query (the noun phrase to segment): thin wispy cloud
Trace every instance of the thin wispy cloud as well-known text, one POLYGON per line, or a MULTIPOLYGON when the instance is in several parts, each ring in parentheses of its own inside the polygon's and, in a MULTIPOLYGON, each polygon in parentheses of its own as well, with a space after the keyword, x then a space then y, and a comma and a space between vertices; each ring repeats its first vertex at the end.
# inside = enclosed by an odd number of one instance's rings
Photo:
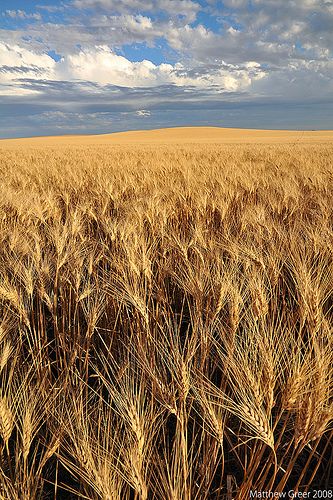
POLYGON ((14 19, 32 19, 40 21, 42 18, 41 14, 38 12, 33 13, 29 13, 29 14, 23 10, 18 9, 20 10, 5 10, 7 11, 1 13, 3 17, 8 17, 14 19))
POLYGON ((332 110, 333 94, 333 2, 328 0, 239 0, 209 1, 179 0, 77 0, 26 2, 19 0, 3 0, 0 12, 0 105, 1 109, 0 136, 25 135, 27 128, 32 133, 59 132, 62 123, 65 130, 80 130, 84 126, 86 132, 106 132, 131 128, 207 124, 225 126, 281 128, 280 110, 285 109, 285 128, 333 128, 328 110, 332 110), (15 106, 22 110, 16 127, 11 110, 15 106))

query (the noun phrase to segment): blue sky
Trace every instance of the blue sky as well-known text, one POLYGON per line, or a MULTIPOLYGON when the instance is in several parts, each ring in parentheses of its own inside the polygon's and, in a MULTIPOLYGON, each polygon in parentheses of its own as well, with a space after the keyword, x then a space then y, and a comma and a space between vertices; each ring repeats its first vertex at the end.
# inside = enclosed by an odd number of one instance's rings
POLYGON ((7 137, 75 133, 105 133, 122 130, 191 125, 209 125, 231 127, 305 129, 333 129, 333 0, 115 0, 0 0, 0 137, 7 137))

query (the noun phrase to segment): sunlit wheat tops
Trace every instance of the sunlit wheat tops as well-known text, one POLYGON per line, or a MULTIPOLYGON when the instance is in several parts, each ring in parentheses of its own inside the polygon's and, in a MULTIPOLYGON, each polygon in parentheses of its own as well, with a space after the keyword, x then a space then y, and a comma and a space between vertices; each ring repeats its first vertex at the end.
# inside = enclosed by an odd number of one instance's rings
POLYGON ((333 332, 332 328, 333 272, 333 146, 328 144, 281 145, 127 145, 0 150, 0 499, 12 500, 58 498, 104 500, 189 500, 248 499, 250 490, 281 491, 332 487, 333 419, 333 332))

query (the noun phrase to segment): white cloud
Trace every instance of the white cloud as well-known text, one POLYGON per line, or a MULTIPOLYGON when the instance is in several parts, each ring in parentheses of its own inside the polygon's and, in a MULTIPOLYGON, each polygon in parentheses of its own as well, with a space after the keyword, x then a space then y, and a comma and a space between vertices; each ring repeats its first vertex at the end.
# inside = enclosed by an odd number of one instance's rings
POLYGON ((141 110, 137 110, 135 113, 136 116, 143 117, 147 117, 151 116, 151 112, 148 110, 144 110, 145 109, 141 110))
POLYGON ((55 65, 55 61, 51 57, 46 54, 38 54, 32 51, 30 51, 17 45, 10 45, 0 41, 0 66, 7 66, 31 68, 33 72, 37 68, 44 72, 46 76, 51 74, 53 72, 55 65))
POLYGON ((28 13, 22 10, 5 10, 7 11, 3 12, 3 16, 5 16, 9 17, 13 19, 33 19, 39 21, 43 18, 42 17, 40 13, 28 13))
POLYGON ((295 101, 303 100, 305 104, 317 98, 331 100, 330 96, 333 96, 333 60, 329 61, 301 61, 290 62, 285 68, 277 69, 273 73, 268 73, 266 78, 253 83, 253 92, 262 95, 266 95, 273 99, 276 97, 288 99, 290 102, 295 101))
POLYGON ((167 82, 172 82, 171 78, 173 67, 167 64, 155 65, 150 60, 144 60, 140 62, 132 62, 126 58, 116 54, 107 46, 100 46, 83 50, 78 53, 69 55, 58 64, 57 73, 60 79, 73 80, 79 79, 95 82, 103 85, 110 84, 129 87, 141 87, 158 85, 167 82))
POLYGON ((91 8, 99 8, 107 10, 131 10, 148 11, 153 9, 154 5, 154 1, 136 0, 123 0, 121 3, 116 0, 74 0, 73 3, 74 6, 80 9, 91 8))
MULTIPOLYGON (((26 23, 17 23, 21 28, 0 30, 0 93, 13 96, 36 93, 39 103, 50 96, 58 103, 82 102, 90 97, 103 109, 104 101, 100 103, 97 99, 108 96, 113 106, 118 106, 118 92, 134 99, 129 112, 133 120, 145 123, 141 118, 151 109, 155 120, 154 103, 163 101, 166 89, 181 102, 186 93, 189 102, 205 106, 205 99, 227 100, 246 95, 247 100, 266 99, 302 100, 331 98, 333 94, 333 73, 332 58, 333 36, 333 0, 251 0, 225 0, 219 4, 214 0, 209 0, 204 10, 196 0, 67 0, 54 6, 36 6, 51 13, 62 10, 71 14, 56 22, 40 22, 40 13, 28 13, 23 10, 6 10, 1 15, 14 20, 33 20, 26 29, 26 23), (209 14, 219 16, 220 30, 216 24, 214 29, 200 17, 201 24, 193 24, 199 11, 206 10, 209 14), (63 57, 57 63, 48 55, 48 51, 54 51, 63 57), (129 60, 124 45, 138 49, 129 60), (157 55, 170 62, 161 64, 148 60, 157 55), (112 84, 125 89, 112 89, 112 84), (66 98, 61 94, 66 89, 66 98)), ((64 122, 65 116, 55 114, 51 120, 64 122)), ((79 115, 66 115, 78 123, 79 115)))
POLYGON ((26 89, 21 88, 20 79, 28 79, 44 81, 91 82, 102 86, 111 85, 135 88, 156 87, 162 85, 191 86, 204 89, 213 86, 221 87, 224 91, 237 91, 246 89, 255 81, 266 76, 258 62, 250 62, 240 65, 234 65, 223 62, 207 67, 202 66, 192 67, 179 63, 173 65, 164 63, 157 65, 148 60, 133 62, 122 56, 116 54, 108 47, 104 45, 82 50, 64 57, 56 63, 48 54, 40 54, 16 45, 11 45, 0 42, 0 58, 1 90, 2 94, 11 92, 26 93, 26 89))
POLYGON ((60 4, 58 1, 58 5, 46 5, 40 4, 36 5, 36 8, 42 10, 52 13, 65 11, 64 10, 70 6, 61 1, 60 4))
POLYGON ((165 37, 167 40, 170 47, 184 54, 191 54, 192 57, 198 61, 201 60, 205 60, 213 53, 219 56, 222 60, 224 56, 223 43, 223 39, 221 35, 214 33, 201 24, 194 27, 187 24, 181 28, 173 23, 170 22, 165 31, 165 37))
POLYGON ((99 14, 94 15, 84 16, 79 20, 72 19, 74 24, 50 23, 35 23, 27 29, 23 28, 12 30, 0 29, 0 39, 12 44, 19 44, 35 51, 48 50, 53 50, 59 54, 72 54, 79 45, 86 48, 93 47, 97 45, 107 45, 119 51, 124 44, 128 45, 136 43, 144 43, 152 47, 157 39, 164 36, 167 21, 159 22, 146 15, 124 14, 119 15, 99 14))
MULTIPOLYGON (((196 15, 200 7, 198 3, 190 0, 127 0, 120 2, 113 0, 75 0, 78 8, 76 12, 77 18, 72 17, 72 24, 50 23, 35 23, 29 29, 27 45, 37 50, 43 48, 52 49, 65 56, 74 54, 76 46, 80 44, 86 50, 93 50, 95 46, 109 45, 117 52, 121 51, 122 46, 139 43, 156 48, 162 37, 171 57, 174 62, 176 50, 179 63, 186 61, 186 67, 225 61, 230 64, 243 64, 250 60, 255 60, 267 65, 283 68, 293 59, 313 60, 332 57, 333 38, 333 3, 326 0, 267 0, 252 0, 252 11, 247 0, 225 0, 225 13, 232 13, 231 17, 223 18, 223 8, 219 9, 221 32, 212 31, 206 24, 193 25, 191 21, 196 15), (83 6, 93 8, 89 11, 85 11, 83 6), (64 30, 71 35, 64 37, 64 30)), ((22 30, 0 30, 0 37, 21 44, 20 38, 28 33, 22 30)))
POLYGON ((80 9, 93 8, 101 9, 108 12, 113 13, 140 12, 154 12, 163 11, 168 13, 171 17, 184 16, 188 22, 193 22, 196 18, 197 13, 201 10, 200 4, 191 0, 125 0, 121 1, 115 0, 74 0, 73 5, 80 9))
POLYGON ((235 8, 243 8, 248 7, 249 3, 248 0, 224 0, 224 4, 226 7, 235 8))
POLYGON ((333 2, 330 0, 286 0, 277 2, 277 0, 252 0, 253 11, 246 8, 240 9, 237 13, 237 19, 245 27, 245 31, 250 34, 256 40, 260 40, 261 42, 282 40, 292 45, 295 41, 295 37, 302 43, 309 43, 330 49, 332 54, 333 40, 333 2))
POLYGON ((58 78, 64 80, 82 80, 95 82, 102 85, 110 84, 128 87, 151 87, 171 83, 179 86, 186 85, 191 85, 202 88, 214 85, 220 86, 227 91, 234 91, 246 88, 252 81, 264 77, 265 73, 257 62, 251 62, 241 66, 222 63, 212 68, 198 68, 197 70, 189 68, 180 63, 173 65, 163 63, 157 66, 148 60, 133 62, 122 56, 115 54, 108 46, 100 46, 83 50, 76 54, 69 55, 58 64, 56 71, 58 78))
POLYGON ((1 79, 0 94, 10 94, 14 92, 18 94, 25 94, 32 91, 21 89, 19 83, 14 84, 18 79, 27 78, 36 80, 51 79, 54 77, 54 72, 56 64, 52 58, 46 54, 39 54, 16 45, 10 45, 0 41, 0 67, 1 79))

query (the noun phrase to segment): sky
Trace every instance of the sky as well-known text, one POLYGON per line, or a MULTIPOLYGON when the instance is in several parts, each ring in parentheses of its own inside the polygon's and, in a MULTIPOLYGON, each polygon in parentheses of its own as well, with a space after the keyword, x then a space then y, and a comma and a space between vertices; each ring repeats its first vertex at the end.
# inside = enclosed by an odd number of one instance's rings
POLYGON ((180 126, 210 126, 277 129, 333 129, 333 0, 44 0, 0 0, 0 137, 19 137, 39 135, 84 134, 180 126))

